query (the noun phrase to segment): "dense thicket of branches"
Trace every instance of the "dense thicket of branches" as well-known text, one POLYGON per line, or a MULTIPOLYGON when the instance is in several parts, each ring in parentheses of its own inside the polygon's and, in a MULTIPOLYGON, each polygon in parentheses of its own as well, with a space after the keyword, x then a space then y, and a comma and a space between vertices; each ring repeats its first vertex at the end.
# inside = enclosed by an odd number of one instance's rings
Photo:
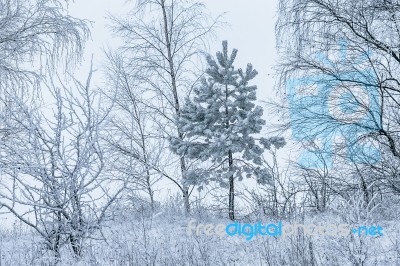
MULTIPOLYGON (((355 172, 352 176, 344 180, 336 174, 328 178, 323 178, 324 189, 327 185, 327 180, 334 183, 327 194, 334 194, 353 189, 358 185, 363 187, 366 199, 372 197, 366 188, 373 183, 380 188, 386 188, 398 194, 399 188, 399 108, 400 35, 399 28, 400 19, 399 14, 400 6, 397 1, 386 0, 370 1, 292 0, 280 1, 277 28, 277 39, 281 57, 279 68, 281 74, 279 84, 282 90, 296 83, 301 87, 300 92, 288 91, 289 101, 312 95, 300 104, 292 104, 292 127, 294 135, 305 136, 296 125, 303 124, 303 131, 309 131, 308 139, 302 138, 307 148, 316 150, 311 143, 320 138, 320 158, 325 159, 323 151, 327 149, 343 165, 354 164, 346 171, 355 172), (358 110, 353 109, 348 112, 354 115, 337 116, 329 107, 330 101, 342 100, 347 101, 344 94, 350 95, 358 110), (340 134, 345 138, 345 145, 334 144, 333 136, 340 134), (337 99, 328 97, 331 89, 341 88, 335 91, 337 99), (356 159, 352 151, 361 153, 356 159), (304 115, 293 115, 293 112, 300 112, 304 115), (349 184, 343 187, 343 181, 349 184)), ((313 175, 308 172, 306 181, 313 175)))
POLYGON ((19 0, 0 0, 0 90, 3 95, 6 89, 15 89, 25 85, 37 83, 39 79, 44 77, 45 71, 56 68, 56 62, 63 62, 67 68, 73 67, 76 62, 80 60, 83 52, 85 42, 89 35, 89 31, 86 21, 68 16, 61 2, 50 0, 24 1, 19 0))

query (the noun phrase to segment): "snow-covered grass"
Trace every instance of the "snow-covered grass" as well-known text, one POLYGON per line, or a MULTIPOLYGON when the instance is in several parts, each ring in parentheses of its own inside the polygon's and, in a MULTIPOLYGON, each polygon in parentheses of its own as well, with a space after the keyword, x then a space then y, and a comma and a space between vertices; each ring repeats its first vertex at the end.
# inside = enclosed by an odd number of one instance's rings
MULTIPOLYGON (((0 266, 11 265, 138 265, 322 265, 400 265, 400 227, 396 221, 378 221, 380 211, 376 209, 373 213, 364 211, 354 203, 334 212, 328 211, 322 214, 309 215, 290 223, 315 223, 319 224, 330 223, 349 223, 354 222, 381 225, 384 229, 384 236, 372 237, 350 235, 346 237, 318 236, 311 236, 299 235, 288 237, 257 236, 248 241, 238 236, 230 237, 208 236, 204 234, 187 236, 186 229, 189 219, 195 219, 200 223, 220 223, 229 224, 229 220, 221 218, 211 218, 212 214, 187 218, 178 211, 175 206, 161 206, 152 214, 148 211, 148 207, 120 209, 101 231, 91 239, 86 240, 82 258, 75 259, 71 250, 64 248, 61 258, 57 261, 49 251, 44 250, 39 237, 24 226, 16 224, 12 230, 1 230, 0 235, 0 266)), ((275 222, 263 217, 263 223, 275 222)))

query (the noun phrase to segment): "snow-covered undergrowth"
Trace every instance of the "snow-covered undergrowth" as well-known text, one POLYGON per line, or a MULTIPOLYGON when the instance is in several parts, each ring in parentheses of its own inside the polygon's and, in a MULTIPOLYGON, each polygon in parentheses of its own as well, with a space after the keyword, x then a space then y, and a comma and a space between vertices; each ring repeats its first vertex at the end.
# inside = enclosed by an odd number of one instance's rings
MULTIPOLYGON (((95 236, 85 241, 83 256, 75 259, 72 251, 65 246, 60 259, 55 259, 50 251, 46 251, 41 243, 41 238, 21 224, 16 224, 12 230, 0 230, 0 266, 9 265, 123 265, 308 265, 400 265, 400 227, 395 219, 383 221, 378 219, 383 209, 367 212, 353 204, 352 206, 344 206, 338 211, 331 211, 289 220, 283 222, 292 223, 317 224, 338 223, 377 225, 384 227, 384 236, 358 236, 350 235, 346 237, 318 236, 307 236, 303 234, 288 237, 256 236, 248 242, 244 237, 234 236, 208 236, 204 234, 187 236, 187 227, 189 219, 196 219, 198 223, 229 224, 229 220, 221 218, 212 218, 211 213, 203 213, 201 217, 197 215, 187 218, 175 210, 161 207, 152 214, 145 208, 135 208, 122 209, 115 213, 113 220, 108 221, 106 226, 95 236)), ((267 217, 259 217, 253 216, 240 221, 244 223, 256 222, 261 220, 265 223, 278 221, 267 217)))

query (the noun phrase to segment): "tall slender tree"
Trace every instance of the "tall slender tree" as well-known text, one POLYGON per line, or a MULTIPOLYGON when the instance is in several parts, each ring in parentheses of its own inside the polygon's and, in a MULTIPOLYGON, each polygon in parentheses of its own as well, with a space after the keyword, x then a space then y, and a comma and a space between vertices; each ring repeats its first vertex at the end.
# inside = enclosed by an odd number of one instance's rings
MULTIPOLYGON (((184 136, 176 126, 174 122, 174 116, 180 116, 181 101, 191 90, 198 80, 197 72, 201 71, 198 66, 200 53, 207 48, 207 43, 220 19, 212 19, 207 13, 204 5, 196 1, 172 0, 140 0, 136 6, 127 18, 112 17, 112 29, 115 34, 123 39, 124 43, 117 51, 127 62, 124 68, 132 73, 140 85, 135 88, 145 98, 147 106, 154 112, 155 121, 159 126, 159 138, 167 138, 171 136, 176 136, 183 141, 184 136)), ((185 211, 189 214, 190 208, 190 187, 186 181, 186 173, 189 168, 189 163, 185 157, 181 156, 177 160, 176 166, 180 168, 179 175, 175 177, 176 169, 164 170, 154 167, 152 168, 159 170, 162 175, 176 184, 182 193, 185 211)))

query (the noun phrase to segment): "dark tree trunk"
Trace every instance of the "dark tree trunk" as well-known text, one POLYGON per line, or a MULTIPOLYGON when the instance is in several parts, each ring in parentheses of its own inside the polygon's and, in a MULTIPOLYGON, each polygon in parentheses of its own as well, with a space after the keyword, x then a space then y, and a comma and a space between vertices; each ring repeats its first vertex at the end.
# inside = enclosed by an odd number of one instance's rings
MULTIPOLYGON (((229 178, 229 219, 233 221, 234 221, 235 217, 234 212, 234 178, 233 173, 229 178)), ((229 164, 229 168, 230 172, 232 170, 233 162, 232 152, 229 150, 228 156, 229 164)))

